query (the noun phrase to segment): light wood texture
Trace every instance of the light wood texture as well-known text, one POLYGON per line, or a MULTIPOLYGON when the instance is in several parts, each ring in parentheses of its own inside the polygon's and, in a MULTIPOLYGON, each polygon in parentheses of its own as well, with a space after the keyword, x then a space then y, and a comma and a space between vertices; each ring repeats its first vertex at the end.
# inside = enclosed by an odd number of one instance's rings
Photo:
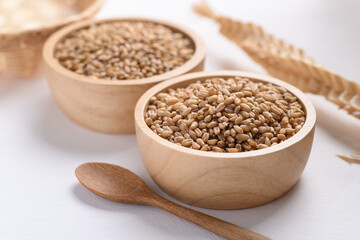
POLYGON ((188 74, 160 84, 152 88, 141 97, 136 107, 135 114, 137 140, 143 161, 149 173, 156 183, 169 195, 183 202, 200 207, 219 209, 234 209, 252 207, 266 203, 278 198, 290 190, 299 179, 307 162, 312 145, 316 115, 313 105, 301 91, 291 85, 276 79, 262 75, 235 71, 217 71, 188 74), (246 77, 255 81, 269 82, 284 87, 297 96, 303 105, 307 116, 304 126, 296 135, 277 145, 264 149, 249 152, 235 153, 225 153, 205 152, 180 146, 170 142, 155 134, 145 123, 144 116, 150 98, 168 88, 185 87, 191 83, 213 77, 233 77, 235 76, 246 77))
POLYGON ((195 33, 184 27, 168 22, 159 20, 143 18, 115 18, 113 19, 91 20, 76 23, 60 30, 50 37, 46 43, 43 50, 43 55, 46 65, 46 76, 54 98, 60 107, 67 116, 75 122, 84 127, 94 130, 107 133, 135 133, 134 120, 134 111, 136 103, 142 94, 147 90, 159 82, 190 72, 200 71, 204 68, 205 50, 203 42, 195 33), (112 81, 100 79, 92 79, 88 77, 71 72, 60 65, 53 55, 55 45, 65 36, 72 31, 85 27, 93 23, 117 21, 123 20, 139 20, 153 22, 162 24, 186 35, 193 41, 195 48, 195 52, 191 59, 181 66, 163 74, 147 78, 132 80, 124 80, 112 81))
POLYGON ((222 16, 216 15, 208 5, 204 1, 194 6, 194 11, 201 15, 212 19, 220 24, 220 31, 223 35, 243 49, 252 59, 263 67, 270 75, 288 82, 297 87, 303 91, 324 96, 328 100, 336 104, 355 117, 360 119, 360 84, 348 80, 318 64, 302 50, 268 33, 260 26, 250 23, 246 23, 222 16))
POLYGON ((28 30, 15 33, 4 33, 0 34, 0 73, 4 73, 15 76, 24 78, 32 76, 37 70, 42 62, 41 53, 43 45, 47 38, 54 32, 60 28, 67 25, 80 20, 87 19, 95 15, 99 11, 105 0, 69 0, 63 3, 79 11, 79 13, 68 17, 58 24, 32 30, 28 30))
POLYGON ((75 173, 79 181, 88 189, 92 192, 104 198, 114 201, 125 203, 143 204, 153 206, 162 209, 215 233, 228 239, 261 240, 270 239, 246 229, 210 216, 182 206, 169 201, 153 192, 136 174, 126 169, 116 165, 104 163, 86 163, 81 165, 76 169, 75 173))

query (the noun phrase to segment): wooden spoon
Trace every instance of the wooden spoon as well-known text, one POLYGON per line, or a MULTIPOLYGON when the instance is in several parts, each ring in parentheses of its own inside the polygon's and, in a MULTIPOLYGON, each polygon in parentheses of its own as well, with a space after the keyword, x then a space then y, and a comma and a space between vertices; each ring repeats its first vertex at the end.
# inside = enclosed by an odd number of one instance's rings
POLYGON ((208 230, 228 239, 264 240, 269 238, 235 225, 210 216, 184 207, 169 201, 156 194, 134 173, 126 169, 116 165, 104 163, 86 163, 79 166, 75 171, 75 173, 79 181, 90 191, 104 198, 114 201, 125 203, 129 203, 149 205, 162 209, 198 225, 208 230))

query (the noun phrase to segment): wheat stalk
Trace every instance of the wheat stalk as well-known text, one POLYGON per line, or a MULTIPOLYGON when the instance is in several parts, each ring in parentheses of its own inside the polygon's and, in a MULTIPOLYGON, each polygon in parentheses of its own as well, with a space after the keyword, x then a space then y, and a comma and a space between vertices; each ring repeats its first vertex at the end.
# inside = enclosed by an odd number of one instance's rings
POLYGON ((341 108, 346 110, 350 114, 359 119, 360 119, 360 85, 354 82, 348 80, 334 73, 319 65, 311 58, 306 55, 302 49, 297 48, 274 36, 268 33, 261 27, 252 23, 244 23, 240 21, 236 21, 230 18, 216 15, 214 11, 204 2, 194 5, 194 11, 201 16, 212 19, 220 24, 220 32, 226 37, 242 48, 252 59, 263 67, 270 75, 283 80, 297 87, 303 91, 324 96, 328 100, 336 104, 341 108))
POLYGON ((348 156, 338 155, 337 156, 342 159, 350 163, 359 163, 360 165, 360 153, 353 153, 353 155, 349 157, 348 156))

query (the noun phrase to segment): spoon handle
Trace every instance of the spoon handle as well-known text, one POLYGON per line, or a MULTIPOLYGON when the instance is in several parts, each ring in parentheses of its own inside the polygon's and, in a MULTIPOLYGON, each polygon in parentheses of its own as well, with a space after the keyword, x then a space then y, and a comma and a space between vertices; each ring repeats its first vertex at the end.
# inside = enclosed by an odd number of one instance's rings
POLYGON ((189 221, 202 227, 210 231, 228 239, 233 240, 237 240, 241 239, 246 240, 268 240, 270 239, 259 234, 233 224, 193 210, 174 203, 157 195, 150 205, 157 207, 175 215, 189 221))

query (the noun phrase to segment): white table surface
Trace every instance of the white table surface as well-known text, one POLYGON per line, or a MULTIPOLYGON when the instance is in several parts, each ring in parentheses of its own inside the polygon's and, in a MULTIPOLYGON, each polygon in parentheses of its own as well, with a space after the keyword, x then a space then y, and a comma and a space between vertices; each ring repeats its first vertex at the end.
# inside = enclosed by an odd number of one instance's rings
MULTIPOLYGON (((222 239, 217 236, 184 220, 152 207, 114 203, 103 199, 86 190, 75 178, 74 171, 78 165, 91 161, 102 161, 122 165, 140 175, 151 188, 166 198, 173 200, 159 189, 146 172, 141 160, 134 135, 110 135, 93 132, 76 125, 66 118, 59 109, 52 98, 43 73, 41 71, 37 76, 26 80, 4 77, 0 81, 0 239, 8 240, 19 239, 87 239, 222 239)), ((192 208, 263 234, 274 239, 360 239, 360 165, 349 164, 335 157, 336 153, 346 154, 355 151, 360 151, 360 122, 321 98, 309 95, 317 110, 318 118, 313 148, 308 164, 301 179, 294 189, 278 200, 266 205, 250 209, 225 211, 192 208)), ((284 0, 219 1, 212 0, 211 4, 218 12, 243 20, 252 21, 262 25, 269 31, 302 48, 320 63, 350 79, 360 82, 360 13, 360 1, 310 0, 288 1, 284 0)), ((243 52, 218 33, 218 26, 208 20, 195 16, 191 11, 192 0, 176 0, 126 1, 108 0, 98 17, 122 16, 146 16, 167 19, 188 26, 199 34, 205 41, 207 50, 206 70, 227 69, 237 69, 258 72, 264 71, 252 62, 243 52)))

